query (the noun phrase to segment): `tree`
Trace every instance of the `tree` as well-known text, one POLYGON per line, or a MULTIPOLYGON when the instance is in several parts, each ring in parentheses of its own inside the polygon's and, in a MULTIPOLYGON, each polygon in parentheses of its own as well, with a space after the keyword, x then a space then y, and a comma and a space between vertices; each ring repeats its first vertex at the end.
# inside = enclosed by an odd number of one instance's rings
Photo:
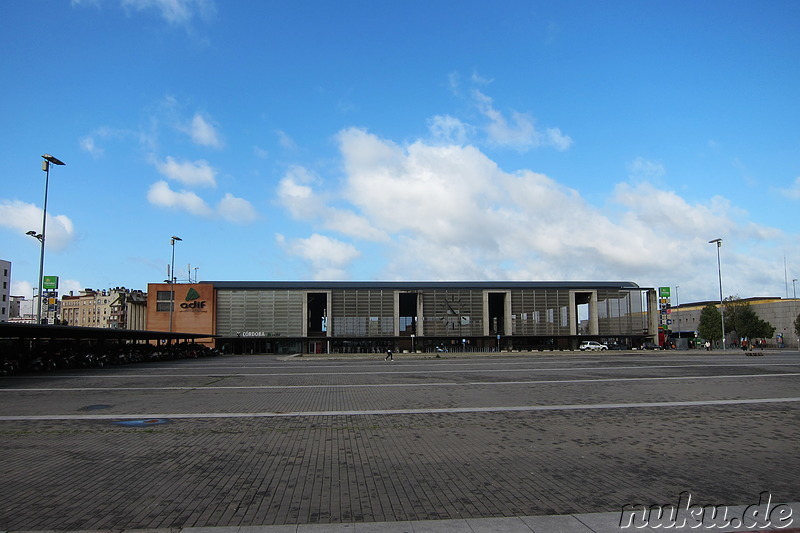
POLYGON ((800 315, 799 313, 794 322, 796 336, 800 337, 800 315))
POLYGON ((749 302, 743 302, 737 296, 733 296, 726 299, 725 308, 725 322, 731 331, 735 331, 738 337, 753 339, 758 338, 770 338, 774 335, 775 327, 760 318, 750 306, 749 302))
POLYGON ((722 337, 722 324, 721 315, 715 304, 708 304, 701 312, 698 327, 698 333, 701 338, 708 340, 720 340, 722 337))

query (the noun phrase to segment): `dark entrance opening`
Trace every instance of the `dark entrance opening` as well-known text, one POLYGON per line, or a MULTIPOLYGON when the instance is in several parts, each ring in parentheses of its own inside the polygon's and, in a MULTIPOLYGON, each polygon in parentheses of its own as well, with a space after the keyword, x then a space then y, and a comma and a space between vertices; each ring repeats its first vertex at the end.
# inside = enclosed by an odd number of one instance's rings
POLYGON ((576 307, 575 314, 577 318, 577 335, 586 335, 591 334, 591 331, 589 317, 589 310, 590 302, 592 301, 593 293, 587 292, 575 292, 575 303, 576 307))
POLYGON ((416 335, 417 323, 417 303, 418 293, 399 293, 399 334, 402 336, 416 335))
POLYGON ((307 334, 310 337, 323 337, 327 335, 327 293, 307 293, 307 311, 308 315, 307 334))
POLYGON ((505 335, 505 303, 506 293, 488 293, 488 308, 490 333, 494 335, 505 335))

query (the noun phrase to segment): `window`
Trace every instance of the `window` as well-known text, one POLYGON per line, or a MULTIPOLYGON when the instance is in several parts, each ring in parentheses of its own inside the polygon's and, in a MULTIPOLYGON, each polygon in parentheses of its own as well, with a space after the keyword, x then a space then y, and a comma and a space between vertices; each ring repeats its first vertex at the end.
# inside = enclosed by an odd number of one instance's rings
POLYGON ((156 312, 168 312, 172 310, 173 306, 173 291, 157 291, 156 304, 156 312))

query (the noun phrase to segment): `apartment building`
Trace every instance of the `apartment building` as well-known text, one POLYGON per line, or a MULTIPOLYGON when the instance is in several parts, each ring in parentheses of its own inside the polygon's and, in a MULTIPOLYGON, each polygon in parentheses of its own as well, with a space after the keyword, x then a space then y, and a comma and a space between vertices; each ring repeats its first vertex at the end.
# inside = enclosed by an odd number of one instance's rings
POLYGON ((4 260, 0 260, 0 322, 7 322, 10 316, 10 312, 11 302, 10 297, 11 275, 11 262, 4 260))
POLYGON ((131 290, 124 287, 100 290, 88 289, 81 290, 79 295, 70 294, 62 297, 60 313, 62 323, 73 326, 120 329, 141 330, 146 329, 146 294, 138 290, 131 290))

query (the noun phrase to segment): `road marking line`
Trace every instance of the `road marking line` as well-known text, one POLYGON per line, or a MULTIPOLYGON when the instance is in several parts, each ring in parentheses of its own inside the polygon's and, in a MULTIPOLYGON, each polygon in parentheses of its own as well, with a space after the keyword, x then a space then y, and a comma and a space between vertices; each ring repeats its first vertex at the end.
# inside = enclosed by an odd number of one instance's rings
POLYGON ((185 413, 81 415, 22 415, 0 416, 0 421, 53 421, 76 420, 117 420, 140 419, 211 419, 234 418, 275 418, 298 417, 338 416, 433 414, 451 414, 511 412, 561 411, 676 407, 696 407, 800 402, 800 397, 791 397, 787 398, 775 398, 661 402, 638 403, 583 404, 551 405, 547 406, 537 405, 530 406, 431 408, 376 410, 328 411, 263 412, 241 413, 185 413))
MULTIPOLYGON (((436 370, 432 369, 420 370, 402 370, 396 365, 393 370, 382 370, 339 373, 341 372, 295 372, 273 373, 227 373, 223 371, 212 373, 182 374, 119 374, 107 375, 91 373, 83 374, 53 374, 19 375, 8 376, 1 379, 42 379, 65 378, 117 379, 136 378, 150 379, 157 378, 198 377, 218 377, 305 376, 375 375, 394 374, 423 374, 484 373, 486 369, 456 369, 436 370)), ((492 369, 491 372, 504 373, 537 372, 569 371, 574 372, 620 370, 641 370, 656 371, 660 369, 727 367, 744 367, 797 366, 789 363, 741 363, 737 364, 726 364, 656 365, 605 367, 595 367, 533 368, 492 369)))
POLYGON ((309 389, 344 388, 405 387, 437 387, 499 385, 577 384, 588 383, 643 381, 672 380, 698 380, 721 379, 753 378, 790 377, 800 376, 800 373, 781 373, 779 374, 747 374, 704 376, 672 376, 650 377, 612 378, 598 378, 549 380, 466 382, 414 383, 341 384, 296 385, 206 386, 201 385, 191 386, 143 387, 75 387, 53 388, 24 388, 0 389, 0 393, 7 392, 58 392, 62 391, 79 392, 108 391, 204 390, 269 389, 309 389))

